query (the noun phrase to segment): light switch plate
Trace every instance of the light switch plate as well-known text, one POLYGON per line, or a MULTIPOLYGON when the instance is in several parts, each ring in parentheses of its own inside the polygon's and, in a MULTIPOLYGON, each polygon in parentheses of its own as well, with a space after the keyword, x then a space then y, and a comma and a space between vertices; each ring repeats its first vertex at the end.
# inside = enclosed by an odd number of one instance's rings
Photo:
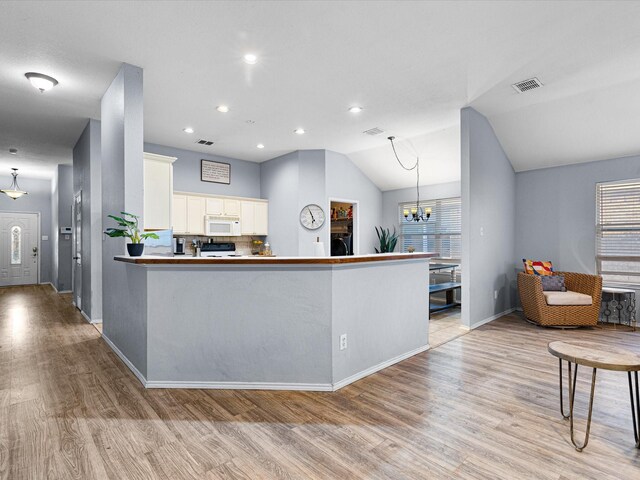
POLYGON ((43 240, 41 241, 48 241, 49 238, 48 235, 43 235, 41 239, 43 240))

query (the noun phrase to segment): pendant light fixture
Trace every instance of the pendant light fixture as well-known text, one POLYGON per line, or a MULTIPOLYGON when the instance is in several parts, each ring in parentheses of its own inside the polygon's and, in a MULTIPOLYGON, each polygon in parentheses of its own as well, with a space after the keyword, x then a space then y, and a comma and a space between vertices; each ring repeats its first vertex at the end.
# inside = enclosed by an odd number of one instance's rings
POLYGON ((431 208, 424 208, 420 206, 419 183, 420 176, 419 169, 419 158, 417 155, 415 164, 411 167, 406 167, 400 160, 396 151, 394 143, 395 137, 391 136, 387 138, 390 142, 396 159, 402 168, 408 171, 416 170, 416 203, 415 207, 407 208, 403 209, 403 216, 407 222, 427 222, 431 215, 431 208))
POLYGON ((3 193, 14 200, 28 194, 28 192, 21 190, 18 185, 17 180, 18 173, 17 172, 18 168, 12 168, 12 174, 13 178, 11 186, 9 189, 0 190, 0 193, 3 193))

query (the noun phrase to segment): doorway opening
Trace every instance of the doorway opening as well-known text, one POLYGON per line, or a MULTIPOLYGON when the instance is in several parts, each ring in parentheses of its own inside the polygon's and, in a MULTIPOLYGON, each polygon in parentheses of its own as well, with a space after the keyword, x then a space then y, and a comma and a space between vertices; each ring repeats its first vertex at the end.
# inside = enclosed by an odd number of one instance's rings
POLYGON ((0 286, 29 285, 39 283, 40 258, 40 213, 33 213, 0 212, 0 286))
POLYGON ((72 221, 72 254, 72 287, 74 303, 77 308, 82 312, 82 192, 80 191, 74 195, 71 215, 72 221))
POLYGON ((330 200, 330 242, 331 256, 340 256, 353 255, 358 253, 358 205, 358 201, 340 200, 330 200))

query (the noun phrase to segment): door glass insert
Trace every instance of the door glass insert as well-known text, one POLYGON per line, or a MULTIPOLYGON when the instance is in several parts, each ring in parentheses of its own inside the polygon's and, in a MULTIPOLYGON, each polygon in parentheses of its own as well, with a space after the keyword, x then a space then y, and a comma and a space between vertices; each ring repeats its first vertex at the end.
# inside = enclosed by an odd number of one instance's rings
POLYGON ((20 226, 15 226, 11 228, 11 265, 17 265, 21 264, 21 250, 22 230, 20 226))

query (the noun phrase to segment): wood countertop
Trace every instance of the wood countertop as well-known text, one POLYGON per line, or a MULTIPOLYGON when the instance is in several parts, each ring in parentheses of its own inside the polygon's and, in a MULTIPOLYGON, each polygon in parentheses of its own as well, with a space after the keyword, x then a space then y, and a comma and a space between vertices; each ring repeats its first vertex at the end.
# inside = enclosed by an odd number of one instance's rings
POLYGON ((119 256, 113 257, 116 261, 139 265, 237 265, 252 264, 256 265, 273 264, 345 264, 390 261, 407 260, 428 259, 438 254, 430 252, 421 252, 419 253, 400 253, 360 255, 333 257, 271 257, 253 256, 231 257, 203 257, 181 256, 168 257, 158 256, 143 256, 139 257, 119 256))

